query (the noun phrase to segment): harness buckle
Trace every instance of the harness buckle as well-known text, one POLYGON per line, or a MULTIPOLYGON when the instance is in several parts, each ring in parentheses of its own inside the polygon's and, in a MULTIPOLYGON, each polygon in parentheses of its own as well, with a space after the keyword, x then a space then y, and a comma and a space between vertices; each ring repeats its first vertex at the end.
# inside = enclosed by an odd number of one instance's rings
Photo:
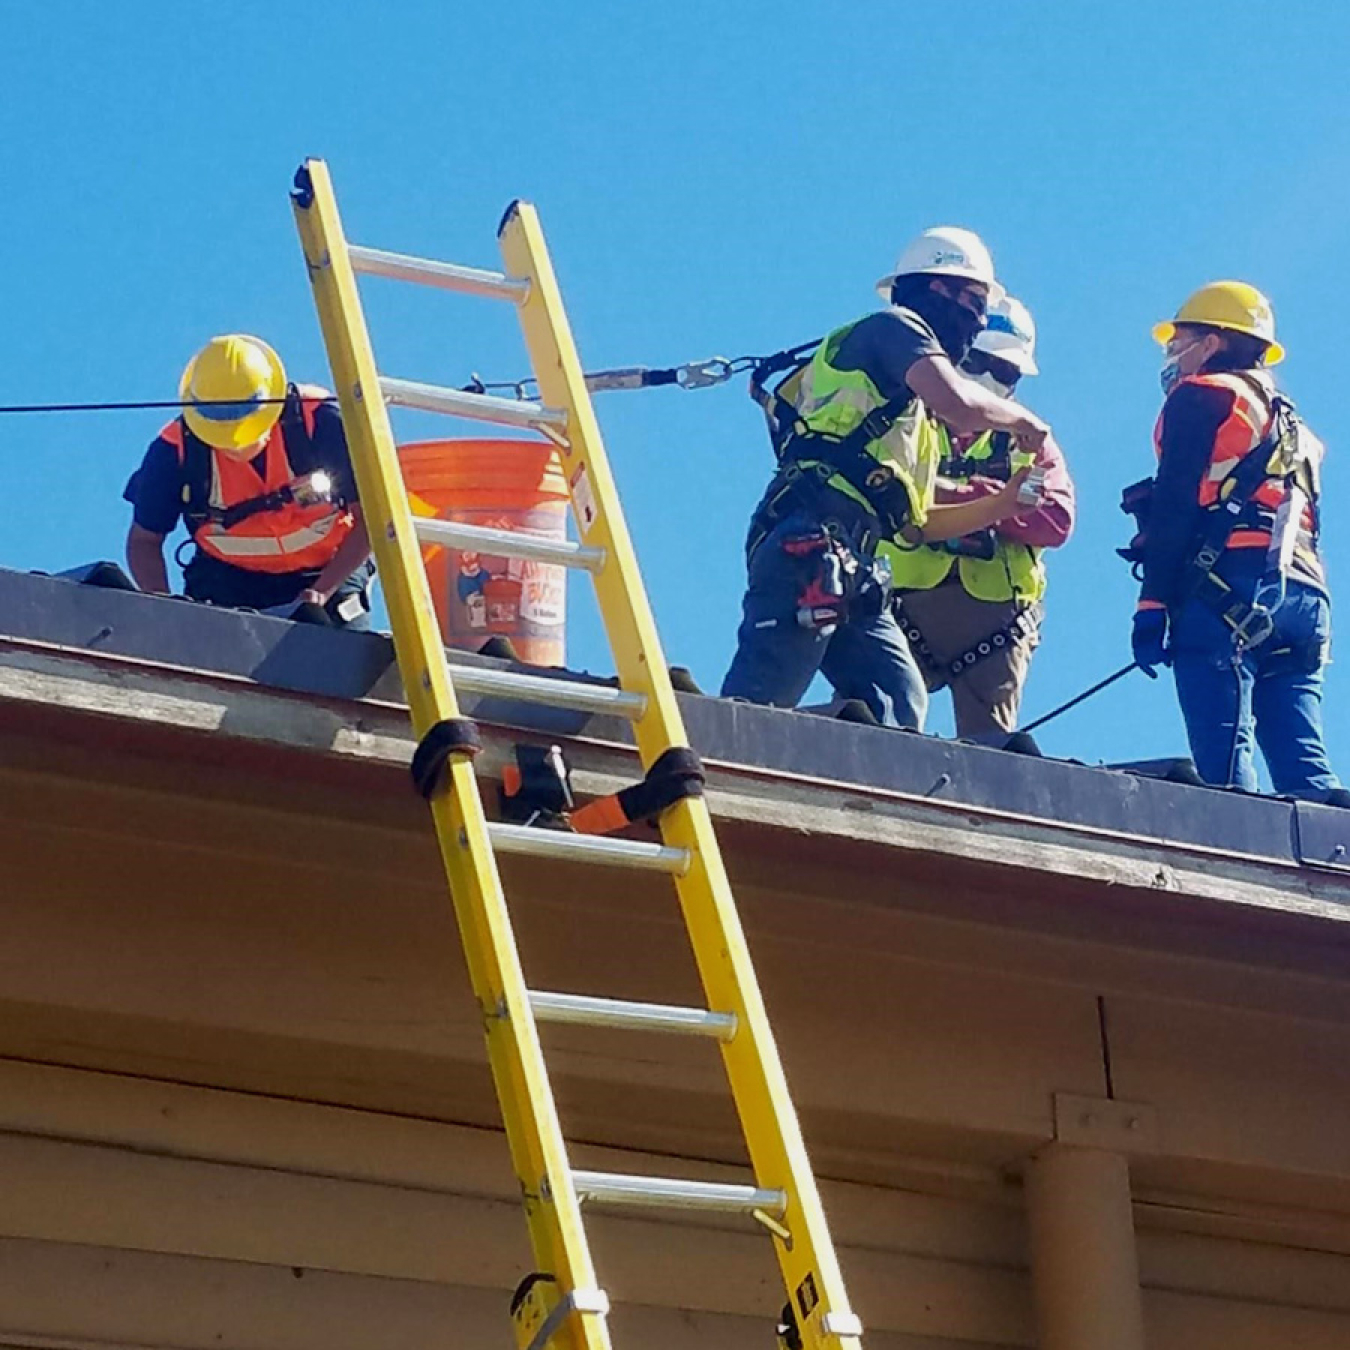
POLYGON ((1247 608, 1246 613, 1237 621, 1233 623, 1233 644, 1238 651, 1252 650, 1267 640, 1274 633, 1274 620, 1272 614, 1262 606, 1254 605, 1247 608))
POLYGON ((879 407, 871 410, 862 420, 860 424, 866 434, 869 441, 882 439, 890 431, 894 424, 894 418, 885 415, 883 408, 879 407))

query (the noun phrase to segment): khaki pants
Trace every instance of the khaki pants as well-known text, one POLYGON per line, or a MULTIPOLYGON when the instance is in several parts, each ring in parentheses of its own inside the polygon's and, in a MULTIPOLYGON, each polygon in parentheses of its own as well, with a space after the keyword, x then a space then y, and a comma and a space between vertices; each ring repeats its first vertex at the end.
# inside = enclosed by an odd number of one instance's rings
MULTIPOLYGON (((907 621, 920 632, 933 656, 944 668, 935 670, 916 650, 914 654, 932 692, 951 684, 957 734, 961 738, 998 740, 1015 730, 1022 694, 1034 650, 1040 638, 1036 632, 994 651, 950 681, 945 666, 984 639, 1006 627, 1024 605, 1016 601, 992 602, 975 599, 963 588, 955 571, 936 588, 898 592, 907 621)), ((1037 604, 1034 615, 1039 624, 1040 608, 1037 604)))

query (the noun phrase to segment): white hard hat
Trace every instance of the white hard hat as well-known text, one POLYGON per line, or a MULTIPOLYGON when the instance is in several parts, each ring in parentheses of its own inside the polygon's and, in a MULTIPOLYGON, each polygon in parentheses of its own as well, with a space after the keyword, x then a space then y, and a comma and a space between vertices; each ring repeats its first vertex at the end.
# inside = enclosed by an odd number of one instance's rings
POLYGON ((913 275, 951 276, 985 284, 989 291, 989 304, 993 304, 1006 293, 996 280, 992 258, 988 248, 976 233, 961 227, 941 226, 926 229, 902 251, 893 272, 879 279, 875 286, 879 295, 889 303, 893 284, 898 278, 913 275))
POLYGON ((971 348, 1009 362, 1024 375, 1034 375, 1038 373, 1035 356, 1036 329, 1032 317, 1026 307, 1017 299, 1006 294, 989 305, 986 326, 973 340, 971 348))

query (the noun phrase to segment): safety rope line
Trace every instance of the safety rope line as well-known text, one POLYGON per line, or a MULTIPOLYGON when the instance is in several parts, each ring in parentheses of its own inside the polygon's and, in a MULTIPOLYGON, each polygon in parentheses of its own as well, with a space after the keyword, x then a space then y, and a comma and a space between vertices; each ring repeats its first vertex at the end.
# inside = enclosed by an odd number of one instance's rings
MULTIPOLYGON (((686 390, 710 387, 727 382, 736 375, 749 372, 770 358, 746 355, 735 358, 719 356, 668 368, 626 367, 586 373, 584 377, 588 390, 593 393, 674 385, 686 390)), ((503 392, 522 400, 538 400, 538 383, 532 378, 515 381, 486 382, 475 371, 462 391, 480 394, 503 392)))
POLYGON ((1017 729, 1022 732, 1029 733, 1041 727, 1100 692, 1137 669, 1141 670, 1151 679, 1157 679, 1156 672, 1133 661, 1086 690, 1030 723, 1017 729))
MULTIPOLYGON (((669 386, 690 390, 716 386, 786 354, 796 354, 804 348, 798 346, 768 357, 746 355, 735 358, 718 356, 664 368, 637 366, 617 368, 587 373, 584 378, 591 393, 669 386)), ((238 400, 197 400, 186 406, 181 399, 159 400, 99 401, 0 405, 0 415, 181 409, 185 406, 206 407, 233 406, 238 400)), ((484 382, 475 371, 460 391, 481 395, 506 392, 520 401, 538 401, 538 383, 532 377, 516 381, 484 382)), ((258 406, 286 403, 285 397, 256 400, 258 406)))
MULTIPOLYGON (((181 399, 108 402, 94 402, 0 405, 0 414, 10 414, 165 409, 181 409, 186 406, 201 407, 238 406, 238 400, 196 400, 186 405, 181 399)), ((287 400, 283 397, 250 401, 250 406, 283 405, 287 400)))

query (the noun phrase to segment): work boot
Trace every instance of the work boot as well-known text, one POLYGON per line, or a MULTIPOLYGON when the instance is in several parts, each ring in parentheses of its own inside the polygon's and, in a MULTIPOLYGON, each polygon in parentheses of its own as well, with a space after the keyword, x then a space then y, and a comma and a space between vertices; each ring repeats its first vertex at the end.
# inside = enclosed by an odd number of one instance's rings
POLYGON ((881 726, 880 722, 867 704, 862 699, 849 699, 842 702, 834 712, 834 719, 845 722, 873 726, 881 726))
POLYGON ((502 635, 492 635, 485 640, 478 650, 478 654, 492 658, 506 660, 519 663, 520 658, 509 637, 502 635))
POLYGON ((1350 789, 1339 787, 1330 790, 1324 800, 1324 804, 1345 809, 1350 809, 1350 789))
POLYGON ((704 691, 698 685, 689 669, 683 666, 674 665, 669 667, 669 673, 672 685, 677 692, 702 695, 704 691))
POLYGON ((1200 787, 1208 786, 1204 779, 1200 776, 1193 760, 1189 758, 1179 758, 1174 761, 1163 776, 1165 781, 1186 785, 1200 787))

